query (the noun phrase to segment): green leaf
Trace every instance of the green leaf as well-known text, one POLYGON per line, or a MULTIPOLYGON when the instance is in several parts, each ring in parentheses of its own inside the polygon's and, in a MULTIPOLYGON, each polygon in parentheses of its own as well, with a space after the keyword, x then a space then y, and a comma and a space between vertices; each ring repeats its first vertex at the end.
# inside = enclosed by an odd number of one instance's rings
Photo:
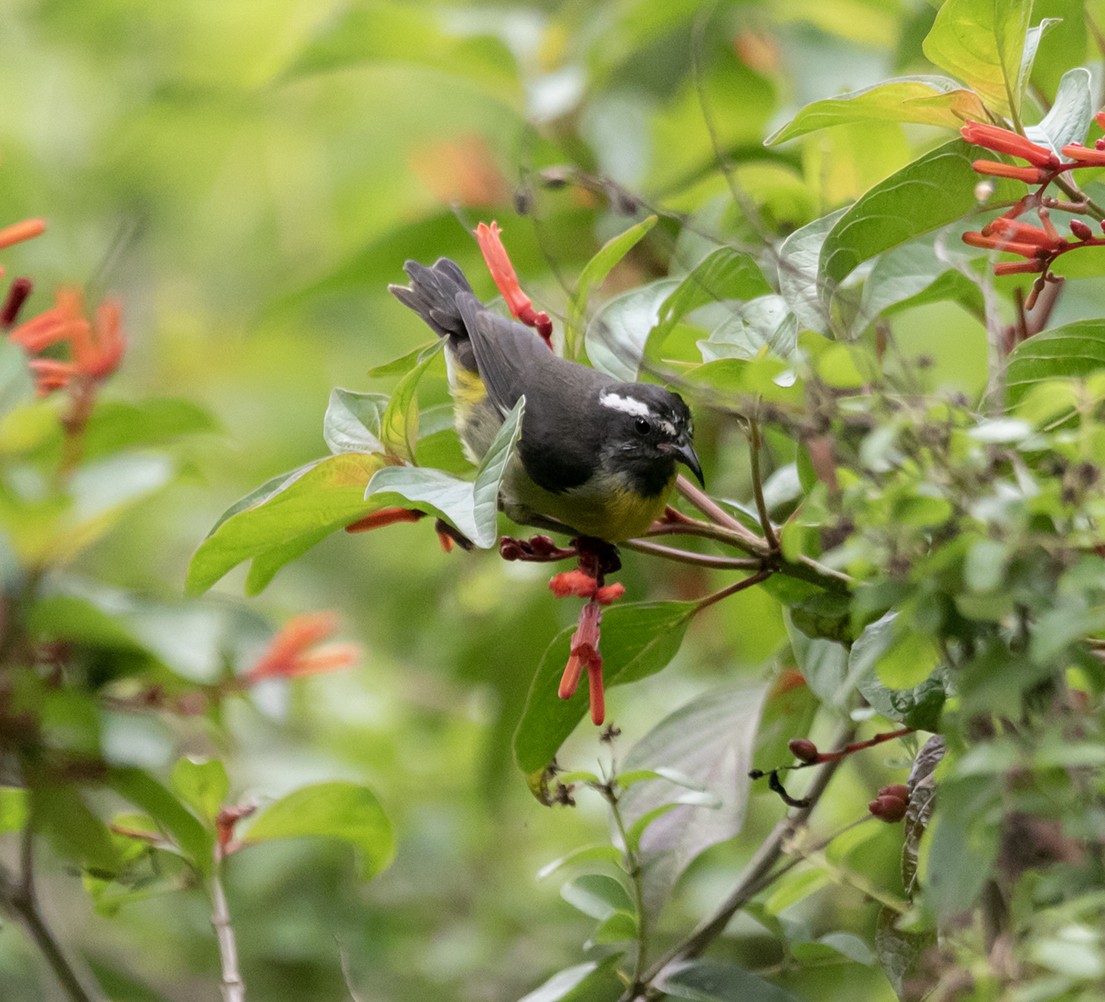
POLYGON ((868 323, 903 308, 943 300, 960 301, 979 316, 983 311, 981 292, 978 286, 959 271, 951 267, 936 254, 931 238, 920 238, 884 252, 875 262, 864 284, 859 312, 863 322, 868 323))
POLYGON ((612 877, 604 874, 585 874, 563 884, 560 897, 584 914, 599 921, 604 921, 619 912, 633 912, 633 905, 623 884, 612 877))
MULTIPOLYGON (((687 627, 698 606, 689 602, 656 602, 613 606, 603 612, 601 649, 604 657, 604 676, 607 686, 638 680, 663 669, 679 649, 687 627)), ((586 713, 588 706, 587 687, 584 683, 570 700, 560 700, 557 695, 558 683, 568 659, 573 627, 561 632, 548 647, 537 670, 514 739, 515 762, 526 776, 532 791, 539 797, 546 766, 552 761, 561 745, 586 713)))
POLYGON ((1018 117, 1027 71, 1022 60, 1032 9, 1031 0, 946 0, 937 13, 933 26, 922 45, 925 56, 936 65, 965 82, 977 92, 991 111, 1006 116, 1018 117))
POLYGON ((685 276, 663 302, 660 311, 660 330, 658 334, 661 341, 677 322, 700 307, 730 300, 743 301, 766 295, 772 291, 754 257, 746 252, 723 246, 712 251, 685 276))
POLYGON ((926 900, 941 921, 948 920, 962 913, 975 904, 979 893, 990 876, 998 853, 1003 779, 1000 775, 983 775, 942 782, 933 823, 928 831, 929 848, 923 880, 926 900))
POLYGON ((830 320, 827 299, 823 302, 819 290, 820 277, 819 264, 823 245, 828 235, 847 209, 840 209, 799 228, 786 237, 779 249, 779 290, 797 321, 799 328, 827 335, 830 331, 830 320))
POLYGON ((299 788, 271 805, 249 826, 244 838, 245 843, 252 844, 284 838, 320 837, 337 839, 351 844, 359 853, 361 878, 368 879, 385 869, 394 857, 395 844, 391 825, 376 797, 369 789, 353 783, 336 781, 299 788))
POLYGON ((658 980, 657 987, 672 997, 700 1002, 800 1002, 799 998, 737 965, 710 960, 697 959, 680 963, 672 967, 658 980))
POLYGON ((146 447, 166 444, 186 436, 217 431, 219 427, 212 415, 202 407, 187 399, 153 399, 136 403, 105 400, 98 402, 90 417, 84 433, 84 456, 86 460, 102 457, 125 448, 146 447))
POLYGON ((267 581, 278 567, 330 533, 354 522, 370 510, 364 499, 364 491, 372 476, 385 462, 381 456, 359 453, 345 453, 320 460, 291 474, 276 478, 238 502, 217 524, 193 556, 188 572, 186 587, 189 594, 198 594, 208 589, 234 567, 248 559, 269 559, 267 581))
MULTIPOLYGON (((972 168, 976 147, 957 139, 931 151, 868 191, 840 217, 826 238, 821 252, 819 290, 823 303, 827 303, 838 284, 860 264, 914 237, 952 222, 976 209, 975 188, 978 178, 972 168)), ((1015 189, 1000 181, 995 184, 994 201, 1003 201, 1015 189)))
POLYGON ((661 279, 617 296, 604 303, 588 326, 585 339, 588 358, 593 367, 625 382, 635 381, 638 377, 642 358, 648 351, 647 346, 659 323, 663 304, 680 283, 675 279, 661 279))
POLYGON ((45 834, 58 854, 64 858, 74 860, 87 869, 106 874, 115 874, 119 865, 119 856, 107 827, 87 806, 77 791, 71 786, 40 785, 29 789, 34 829, 45 834))
POLYGON ((440 338, 435 338, 388 362, 370 368, 366 374, 369 379, 388 378, 405 375, 428 355, 440 347, 440 338))
POLYGON ((615 969, 617 957, 611 956, 599 961, 591 961, 565 969, 554 975, 538 988, 524 996, 519 1002, 600 1002, 618 997, 625 985, 617 976, 615 969))
POLYGON ((190 758, 180 758, 172 770, 172 786, 185 802, 203 819, 212 825, 225 801, 229 790, 229 781, 224 764, 217 759, 201 760, 190 758))
MULTIPOLYGON (((714 794, 708 806, 681 803, 654 818, 643 831, 638 844, 647 913, 656 915, 681 874, 705 849, 736 836, 742 829, 751 782, 749 776, 757 730, 767 686, 727 685, 708 690, 663 719, 628 752, 624 765, 625 770, 677 771, 684 783, 714 794)), ((621 810, 628 827, 679 799, 681 788, 661 779, 629 786, 621 798, 621 810)))
POLYGON ((1052 379, 1085 377, 1105 367, 1105 320, 1084 320, 1068 324, 1036 335, 1023 342, 1011 353, 1006 375, 1007 403, 1014 407, 1033 386, 1052 379))
POLYGON ((764 140, 765 145, 772 145, 825 128, 845 124, 874 121, 908 122, 957 128, 967 119, 985 120, 985 111, 977 95, 954 80, 940 76, 917 75, 890 79, 868 87, 842 94, 837 97, 814 102, 804 107, 791 121, 764 140))
POLYGON ((387 409, 389 399, 385 394, 360 393, 336 387, 331 393, 323 424, 323 437, 331 452, 335 454, 347 452, 384 452, 384 447, 380 440, 382 418, 387 409))
POLYGON ((145 771, 137 768, 121 768, 113 771, 109 783, 117 793, 149 815, 172 839, 182 852, 200 872, 209 874, 213 859, 214 836, 183 805, 172 792, 145 771))
MULTIPOLYGON (((413 462, 419 427, 419 409, 416 394, 418 385, 437 353, 433 352, 420 362, 402 378, 394 390, 380 419, 379 438, 384 448, 389 454, 406 462, 413 462)), ((438 342, 438 349, 444 344, 443 340, 438 342)))
POLYGON ((5 787, 0 787, 0 833, 6 833, 22 831, 26 824, 29 816, 28 793, 26 789, 19 787, 5 787))
MULTIPOLYGON (((540 881, 567 867, 578 868, 590 863, 603 864, 607 867, 621 865, 622 853, 611 844, 597 844, 577 848, 541 867, 536 876, 540 881)), ((597 868, 595 872, 604 872, 597 868)))
POLYGON ((698 342, 704 361, 710 362, 722 359, 751 359, 766 351, 779 358, 786 359, 793 357, 797 344, 797 323, 783 296, 771 294, 759 297, 733 308, 729 317, 711 331, 708 338, 698 342))
POLYGON ((413 467, 386 467, 378 471, 367 486, 365 497, 374 509, 396 505, 430 513, 449 522, 476 545, 482 548, 492 547, 498 538, 497 516, 499 487, 521 430, 524 401, 522 396, 504 421, 478 468, 474 483, 465 481, 437 469, 413 467))
POLYGON ((605 279, 610 272, 625 256, 654 226, 658 217, 649 216, 607 242, 584 266, 569 304, 565 335, 564 356, 573 360, 578 359, 583 342, 589 296, 605 279))
POLYGON ((1025 134, 1032 141, 1059 154, 1063 146, 1084 140, 1095 108, 1090 71, 1083 67, 1076 67, 1063 74, 1055 99, 1046 115, 1038 124, 1026 127, 1025 134))

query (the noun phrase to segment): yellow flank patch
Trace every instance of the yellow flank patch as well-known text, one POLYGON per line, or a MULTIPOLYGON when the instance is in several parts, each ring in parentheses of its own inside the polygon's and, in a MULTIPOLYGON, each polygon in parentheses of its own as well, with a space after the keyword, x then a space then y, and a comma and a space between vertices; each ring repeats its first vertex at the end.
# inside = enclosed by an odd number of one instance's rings
POLYGON ((477 404, 486 399, 487 393, 485 384, 479 374, 468 370, 458 370, 453 373, 453 380, 451 388, 451 392, 455 400, 462 403, 472 405, 477 404))

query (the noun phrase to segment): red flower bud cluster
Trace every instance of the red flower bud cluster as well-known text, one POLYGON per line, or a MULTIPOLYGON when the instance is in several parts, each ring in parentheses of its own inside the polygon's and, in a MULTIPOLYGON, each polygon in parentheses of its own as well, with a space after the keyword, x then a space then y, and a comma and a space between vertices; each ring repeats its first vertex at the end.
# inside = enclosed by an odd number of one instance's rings
POLYGON ((880 788, 877 795, 868 805, 869 812, 874 816, 888 823, 895 823, 903 819, 906 813, 910 798, 907 786, 903 784, 893 784, 880 788))
POLYGON ((243 676, 245 685, 252 685, 266 678, 294 678, 349 667, 358 661, 361 655, 360 646, 350 643, 334 643, 317 646, 332 635, 337 628, 337 618, 332 612, 316 612, 293 617, 273 638, 259 659, 243 676))
POLYGON ((529 326, 533 327, 551 349, 552 323, 547 313, 535 310, 529 297, 522 291, 514 268, 502 243, 498 223, 493 221, 490 225, 482 222, 478 224, 475 233, 479 247, 494 281, 513 316, 529 326))
MULTIPOLYGON (((960 131, 966 141, 1027 162, 1027 166, 1013 165, 986 159, 975 160, 972 165, 978 173, 1017 180, 1041 187, 1021 199, 1001 216, 987 224, 982 230, 964 233, 962 239, 968 245, 1016 254, 1026 260, 995 263, 994 275, 1036 273, 1040 275, 1024 306, 1031 310, 1046 281, 1057 281, 1049 269, 1060 255, 1078 247, 1104 244, 1082 220, 1074 220, 1070 225, 1073 242, 1060 235, 1049 220, 1043 190, 1063 173, 1081 167, 1105 167, 1105 140, 1099 139, 1091 150, 1080 143, 1067 144, 1060 152, 1070 160, 1063 161, 1052 151, 1009 129, 981 122, 967 122, 960 131), (1016 217, 1033 208, 1040 218, 1040 226, 1018 221, 1016 217)), ((1070 211, 1084 211, 1085 207, 1069 204, 1062 206, 1070 211)), ((1105 129, 1105 112, 1096 116, 1097 123, 1105 129)))
POLYGON ((603 606, 611 604, 624 594, 624 586, 619 583, 601 586, 598 579, 579 569, 556 574, 549 582, 549 587, 557 597, 577 596, 589 599, 581 611, 577 628, 571 639, 569 659, 563 672, 558 691, 559 698, 568 699, 575 693, 584 668, 588 671, 590 712, 594 725, 601 725, 605 718, 605 702, 603 676, 603 660, 599 651, 601 612, 603 606))
POLYGON ((126 348, 120 327, 120 308, 117 301, 109 300, 100 304, 92 321, 86 318, 82 293, 74 288, 61 288, 56 295, 55 306, 12 330, 9 339, 23 348, 29 356, 39 356, 45 349, 58 345, 68 345, 69 358, 33 357, 28 364, 35 376, 37 393, 41 396, 66 387, 72 382, 94 383, 101 382, 117 370, 126 348))

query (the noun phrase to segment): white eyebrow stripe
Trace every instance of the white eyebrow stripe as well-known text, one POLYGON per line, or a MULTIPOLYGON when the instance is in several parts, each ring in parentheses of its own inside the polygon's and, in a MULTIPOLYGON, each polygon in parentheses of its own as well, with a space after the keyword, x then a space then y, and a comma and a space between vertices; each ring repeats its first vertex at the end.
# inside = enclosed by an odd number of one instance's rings
POLYGON ((600 396, 600 404, 605 407, 635 416, 649 416, 652 412, 647 404, 639 400, 609 391, 605 391, 600 396))
POLYGON ((657 423, 661 430, 670 437, 675 438, 677 433, 674 424, 664 419, 658 419, 657 423))

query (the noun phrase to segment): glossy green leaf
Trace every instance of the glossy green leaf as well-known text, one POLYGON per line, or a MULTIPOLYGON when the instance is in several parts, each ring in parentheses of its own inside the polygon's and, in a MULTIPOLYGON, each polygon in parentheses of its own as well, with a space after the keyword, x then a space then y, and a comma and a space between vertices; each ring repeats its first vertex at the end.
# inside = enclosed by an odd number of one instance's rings
POLYGON ((671 997, 699 1002, 800 1002, 798 997, 746 970, 735 965, 712 960, 697 959, 679 963, 667 971, 659 981, 658 987, 671 997))
POLYGON ((820 256, 826 238, 846 210, 841 209, 816 219, 788 235, 779 248, 779 290, 796 319, 799 328, 829 335, 831 328, 827 299, 823 301, 820 292, 820 256))
POLYGON ((367 371, 366 376, 371 379, 401 377, 411 370, 429 354, 440 348, 440 338, 435 338, 390 361, 372 367, 367 371))
POLYGON ((577 359, 583 345, 588 301, 592 292, 600 286, 610 272, 651 229, 657 222, 657 216, 649 216, 608 241, 587 263, 580 275, 574 292, 570 300, 565 335, 564 356, 570 359, 577 359))
POLYGON ((604 303, 588 326, 586 334, 586 349, 589 361, 597 369, 625 382, 635 381, 639 375, 641 361, 648 351, 646 347, 652 335, 658 328, 663 305, 680 283, 675 279, 661 279, 617 296, 604 303))
MULTIPOLYGON (((603 612, 601 650, 604 657, 604 678, 608 686, 636 680, 658 672, 668 664, 677 651, 697 606, 687 601, 613 605, 603 612)), ((515 760, 536 794, 540 791, 545 768, 552 761, 561 745, 589 710, 586 680, 570 700, 560 700, 557 694, 558 684, 569 656, 570 641, 574 627, 561 632, 548 647, 537 670, 514 739, 515 760)))
POLYGON ((338 387, 332 390, 323 423, 323 437, 331 452, 335 454, 346 452, 384 452, 384 447, 380 439, 381 422, 390 398, 383 394, 360 393, 338 387))
POLYGON ((1060 155, 1061 148, 1069 144, 1084 141, 1095 107, 1090 71, 1083 67, 1076 67, 1063 74, 1055 98, 1045 117, 1038 124, 1025 127, 1025 133, 1028 138, 1060 155))
POLYGON ((788 123, 769 136, 764 143, 771 146, 827 127, 873 121, 908 122, 957 128, 967 119, 985 120, 985 110, 976 94, 955 80, 940 76, 919 75, 892 79, 832 98, 814 102, 806 106, 788 123))
POLYGON ((903 308, 943 300, 960 301, 979 316, 983 310, 980 287, 940 258, 935 251, 932 239, 923 238, 905 243, 881 254, 874 264, 864 284, 859 311, 861 320, 867 324, 903 308))
POLYGON ((381 456, 359 453, 346 453, 323 459, 291 474, 273 480, 231 508, 231 513, 220 521, 196 551, 189 566, 186 588, 190 594, 198 594, 209 588, 235 566, 248 559, 271 559, 268 570, 274 573, 279 566, 325 536, 355 521, 370 509, 364 500, 364 491, 372 476, 385 463, 381 456))
POLYGON ((1048 380, 1060 378, 1085 377, 1105 367, 1105 320, 1086 320, 1072 323, 1038 334, 1023 342, 1011 353, 1006 373, 1007 402, 1013 407, 1035 386, 1048 380))
POLYGON ((797 323, 783 296, 771 294, 759 297, 732 309, 731 315, 711 331, 708 338, 698 342, 704 361, 709 362, 724 359, 751 359, 765 351, 778 358, 787 359, 793 357, 797 344, 797 323))
POLYGON ((244 836, 244 842, 251 845, 278 839, 306 837, 320 837, 336 839, 349 843, 358 851, 362 879, 369 879, 387 867, 395 854, 395 841, 390 822, 374 794, 368 788, 349 782, 334 781, 300 788, 270 805, 249 827, 244 836))
POLYGON ((498 499, 499 487, 521 430, 524 396, 518 402, 504 421, 478 468, 474 482, 465 481, 437 469, 416 467, 384 467, 373 478, 366 489, 365 498, 375 508, 399 506, 427 512, 447 521, 480 548, 490 548, 498 538, 498 499))
MULTIPOLYGON (((957 220, 976 209, 975 188, 978 178, 972 168, 977 148, 961 140, 954 140, 929 152, 868 191, 840 217, 825 240, 820 259, 819 293, 826 304, 836 286, 860 264, 915 237, 957 220)), ((995 186, 994 201, 1001 202, 1015 189, 999 181, 995 186)))
POLYGON ((418 385, 435 356, 436 352, 422 360, 399 381, 380 418, 379 438, 386 452, 406 462, 413 462, 419 427, 419 409, 416 393, 418 385))
MULTIPOLYGON (((709 689, 662 720, 631 749, 625 758, 624 769, 674 770, 688 783, 714 795, 702 806, 683 803, 655 817, 642 831, 638 846, 648 914, 657 913, 681 874, 707 848, 736 836, 742 828, 751 784, 749 774, 760 715, 768 687, 740 683, 709 689)), ((629 786, 622 796, 621 807, 625 823, 630 826, 679 799, 681 788, 662 778, 629 786)))
POLYGON ((172 770, 172 786, 176 793, 203 819, 212 825, 225 802, 229 788, 229 782, 225 767, 218 759, 206 759, 180 758, 172 770))
POLYGON ((772 290, 752 254, 724 246, 711 252, 680 280, 661 305, 657 329, 649 337, 647 355, 654 357, 677 322, 701 307, 725 302, 753 300, 769 294, 772 290))
POLYGON ((525 995, 519 1002, 599 1002, 604 999, 616 998, 625 985, 618 977, 615 970, 617 957, 611 956, 599 961, 590 961, 559 971, 535 990, 525 995))
POLYGON ((583 914, 600 921, 606 920, 617 912, 632 912, 633 906, 625 887, 620 881, 604 874, 585 874, 564 884, 561 890, 561 897, 583 914))
POLYGON ((966 83, 977 92, 989 109, 1000 115, 1018 116, 1028 74, 1022 58, 1033 5, 1023 0, 946 0, 937 13, 933 26, 923 43, 924 54, 933 63, 966 83))

